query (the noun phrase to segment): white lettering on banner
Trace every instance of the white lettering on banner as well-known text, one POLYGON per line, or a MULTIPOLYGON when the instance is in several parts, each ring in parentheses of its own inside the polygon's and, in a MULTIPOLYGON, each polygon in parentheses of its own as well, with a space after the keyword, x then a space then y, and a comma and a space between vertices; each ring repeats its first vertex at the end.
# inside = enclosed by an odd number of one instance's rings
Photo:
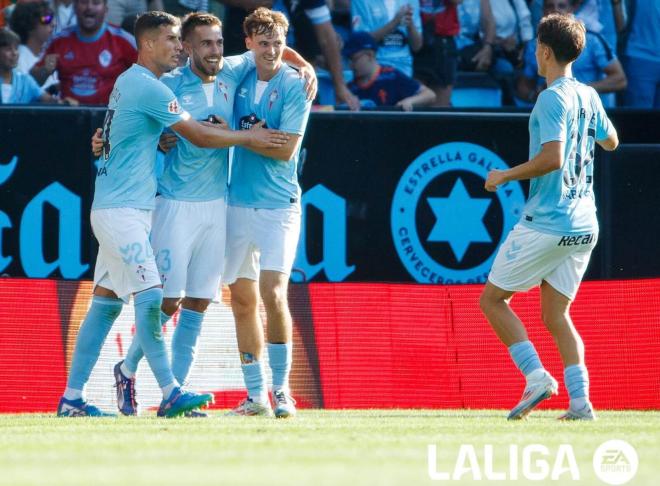
POLYGON ((320 271, 324 271, 329 282, 338 282, 342 281, 355 270, 355 266, 348 266, 346 262, 347 231, 346 200, 320 184, 303 193, 301 204, 302 214, 301 234, 299 242, 291 280, 295 282, 309 281, 315 277, 320 271), (307 242, 306 210, 311 205, 323 214, 323 256, 321 261, 313 264, 309 261, 306 248, 307 242))
POLYGON ((430 479, 436 481, 447 481, 482 480, 495 481, 516 480, 520 477, 532 481, 541 481, 549 478, 557 481, 570 479, 574 481, 580 480, 580 473, 572 446, 568 444, 560 444, 552 461, 552 452, 547 446, 540 444, 525 445, 520 453, 518 445, 512 444, 508 446, 508 461, 500 454, 500 463, 508 463, 509 468, 507 472, 495 469, 497 451, 492 444, 484 444, 483 449, 483 470, 475 446, 470 444, 462 444, 458 451, 452 472, 444 471, 439 467, 438 448, 437 444, 429 444, 427 448, 428 466, 428 474, 430 479))

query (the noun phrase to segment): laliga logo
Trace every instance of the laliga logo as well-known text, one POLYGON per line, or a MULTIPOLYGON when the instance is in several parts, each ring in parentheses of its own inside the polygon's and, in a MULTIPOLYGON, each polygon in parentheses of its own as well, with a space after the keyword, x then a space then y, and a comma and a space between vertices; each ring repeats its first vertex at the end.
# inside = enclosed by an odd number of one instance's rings
POLYGON ((495 193, 488 193, 482 188, 490 169, 505 169, 509 166, 496 154, 479 145, 463 142, 452 142, 435 146, 418 156, 406 169, 395 190, 391 210, 391 228, 394 245, 401 260, 412 277, 419 283, 485 283, 498 246, 511 228, 518 222, 524 202, 523 190, 518 182, 508 182, 495 193))
MULTIPOLYGON (((520 449, 517 444, 508 445, 508 456, 495 450, 493 444, 484 444, 482 455, 478 455, 475 446, 470 444, 461 444, 455 460, 453 471, 442 471, 439 465, 440 460, 446 458, 446 454, 438 454, 438 446, 430 443, 427 447, 428 471, 429 479, 436 481, 460 481, 464 479, 498 481, 525 479, 531 481, 541 481, 549 479, 553 481, 580 481, 581 475, 573 448, 570 444, 560 444, 554 454, 547 446, 540 444, 529 444, 520 449)), ((635 477, 639 463, 638 455, 634 447, 625 441, 616 439, 606 441, 595 450, 593 457, 593 466, 595 474, 602 482, 612 485, 623 485, 635 477)))

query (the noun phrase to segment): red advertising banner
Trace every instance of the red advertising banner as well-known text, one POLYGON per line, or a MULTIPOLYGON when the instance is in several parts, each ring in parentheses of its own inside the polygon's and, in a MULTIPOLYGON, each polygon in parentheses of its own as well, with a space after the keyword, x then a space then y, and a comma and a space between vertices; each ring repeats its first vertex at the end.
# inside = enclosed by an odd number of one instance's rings
MULTIPOLYGON (((525 381, 511 362, 507 350, 497 339, 477 306, 482 285, 453 285, 322 283, 290 286, 290 302, 294 320, 294 364, 291 377, 293 391, 301 406, 335 408, 509 408, 517 402, 525 381)), ((63 390, 77 332, 89 304, 91 286, 89 282, 0 278, 0 392, 3 397, 0 412, 53 412, 63 390)), ((660 279, 617 281, 592 281, 583 283, 572 309, 573 321, 584 339, 594 405, 600 409, 660 409, 660 279)), ((243 386, 231 314, 226 297, 207 311, 197 359, 189 386, 194 389, 215 392, 218 408, 231 407, 242 395, 243 386)), ((126 306, 106 342, 87 389, 89 399, 107 408, 113 407, 112 367, 122 356, 134 332, 131 306, 126 306)), ((559 354, 541 320, 538 289, 514 297, 513 308, 523 320, 546 368, 562 383, 563 372, 559 354)), ((158 389, 146 365, 140 368, 138 387, 140 404, 147 408, 158 404, 158 389)), ((562 386, 559 395, 543 403, 544 408, 566 408, 567 397, 562 386)), ((176 319, 163 334, 169 340, 176 319)))

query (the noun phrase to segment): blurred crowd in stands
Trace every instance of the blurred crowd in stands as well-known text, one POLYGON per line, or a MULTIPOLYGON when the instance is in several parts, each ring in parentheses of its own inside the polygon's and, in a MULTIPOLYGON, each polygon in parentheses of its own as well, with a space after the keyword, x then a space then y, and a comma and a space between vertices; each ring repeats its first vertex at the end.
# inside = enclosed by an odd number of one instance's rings
POLYGON ((292 23, 287 42, 315 66, 319 80, 318 105, 343 107, 349 109, 395 107, 407 111, 422 107, 470 107, 531 106, 546 83, 537 73, 535 51, 535 27, 542 16, 554 12, 571 13, 584 22, 587 32, 587 46, 574 65, 573 77, 594 87, 607 107, 660 108, 660 0, 0 0, 0 105, 35 102, 98 105, 106 105, 115 79, 137 59, 135 41, 131 33, 136 15, 147 10, 163 10, 182 16, 191 11, 209 11, 223 19, 224 56, 245 52, 242 23, 248 12, 262 5, 284 12, 292 23))

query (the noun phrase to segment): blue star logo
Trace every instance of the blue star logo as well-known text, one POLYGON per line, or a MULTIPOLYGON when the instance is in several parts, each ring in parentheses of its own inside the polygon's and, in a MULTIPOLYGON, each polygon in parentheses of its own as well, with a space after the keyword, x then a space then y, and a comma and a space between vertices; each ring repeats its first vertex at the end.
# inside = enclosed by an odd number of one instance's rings
POLYGON ((491 203, 491 199, 485 198, 472 198, 466 189, 462 180, 458 178, 453 187, 449 196, 445 198, 426 198, 436 218, 436 222, 426 241, 433 242, 448 242, 458 262, 462 260, 471 242, 493 242, 483 222, 483 218, 491 203))

